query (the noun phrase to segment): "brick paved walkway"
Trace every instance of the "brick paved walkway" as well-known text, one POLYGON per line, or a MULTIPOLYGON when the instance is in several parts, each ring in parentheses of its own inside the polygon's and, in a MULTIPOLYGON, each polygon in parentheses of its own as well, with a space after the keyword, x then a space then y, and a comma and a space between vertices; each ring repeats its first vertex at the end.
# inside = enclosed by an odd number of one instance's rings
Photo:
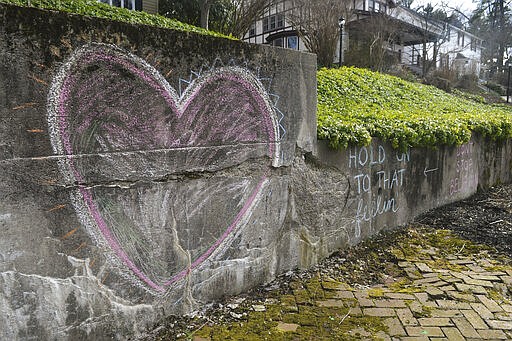
POLYGON ((495 270, 500 266, 486 258, 473 259, 463 256, 450 256, 449 263, 457 267, 457 271, 442 267, 426 265, 425 261, 403 261, 398 265, 407 271, 409 279, 413 280, 411 285, 404 289, 395 290, 397 286, 378 286, 361 290, 348 290, 342 287, 335 291, 336 299, 320 300, 315 301, 320 306, 338 306, 349 307, 349 316, 375 316, 380 318, 387 329, 372 335, 367 333, 359 335, 385 340, 431 340, 512 339, 512 304, 505 298, 512 287, 512 269, 495 270))
POLYGON ((252 304, 247 311, 239 310, 240 321, 222 325, 205 325, 187 336, 195 340, 292 340, 466 340, 499 340, 512 339, 512 267, 508 258, 498 256, 490 250, 457 238, 445 231, 434 231, 427 235, 418 233, 396 245, 391 251, 396 256, 397 264, 391 264, 389 274, 384 274, 387 283, 368 287, 349 285, 332 278, 314 277, 306 281, 291 283, 292 293, 284 295, 271 295, 260 304, 252 304))

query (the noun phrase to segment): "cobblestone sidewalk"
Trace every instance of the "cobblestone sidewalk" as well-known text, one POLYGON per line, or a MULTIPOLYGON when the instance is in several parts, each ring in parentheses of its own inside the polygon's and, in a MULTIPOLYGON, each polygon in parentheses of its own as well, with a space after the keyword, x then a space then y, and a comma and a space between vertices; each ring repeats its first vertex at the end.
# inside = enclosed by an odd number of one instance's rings
POLYGON ((496 253, 492 249, 471 243, 443 230, 409 229, 406 238, 401 239, 387 251, 395 256, 396 263, 382 264, 383 283, 370 286, 346 283, 338 278, 320 275, 289 283, 290 292, 272 291, 258 302, 246 298, 235 298, 228 305, 231 310, 230 314, 236 321, 225 323, 210 323, 207 318, 197 329, 181 335, 182 339, 205 340, 412 340, 498 340, 512 339, 512 267, 509 259, 496 253))
POLYGON ((502 268, 495 262, 482 255, 472 258, 465 256, 450 255, 447 259, 450 266, 439 266, 445 261, 434 256, 430 257, 423 255, 419 261, 402 261, 398 264, 407 272, 407 278, 413 281, 406 289, 396 290, 398 286, 377 286, 367 289, 360 290, 338 287, 333 299, 315 301, 318 306, 349 307, 347 314, 355 316, 371 316, 378 317, 387 329, 373 334, 363 329, 355 329, 348 332, 349 336, 387 340, 468 340, 477 339, 494 340, 512 339, 512 306, 507 298, 512 284, 512 270, 502 268))

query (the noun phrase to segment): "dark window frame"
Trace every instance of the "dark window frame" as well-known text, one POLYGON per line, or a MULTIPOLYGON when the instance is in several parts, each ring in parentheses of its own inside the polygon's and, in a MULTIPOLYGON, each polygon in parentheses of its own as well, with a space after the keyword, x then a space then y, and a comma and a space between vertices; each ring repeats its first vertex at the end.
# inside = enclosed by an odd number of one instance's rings
POLYGON ((285 27, 285 17, 283 13, 277 13, 270 15, 262 19, 263 27, 263 31, 264 33, 273 31, 285 27))

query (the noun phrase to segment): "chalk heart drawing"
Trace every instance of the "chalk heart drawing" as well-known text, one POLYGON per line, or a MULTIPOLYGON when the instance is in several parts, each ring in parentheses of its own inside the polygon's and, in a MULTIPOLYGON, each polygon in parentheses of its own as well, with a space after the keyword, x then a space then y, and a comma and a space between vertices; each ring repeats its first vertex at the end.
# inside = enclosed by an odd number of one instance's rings
POLYGON ((253 217, 254 208, 269 188, 268 170, 271 162, 276 166, 279 155, 279 131, 275 112, 266 90, 258 79, 246 69, 235 67, 213 68, 192 81, 182 94, 178 94, 158 71, 142 59, 115 46, 102 44, 88 44, 74 52, 58 69, 51 84, 48 96, 48 118, 50 137, 55 154, 60 156, 59 166, 62 175, 73 188, 72 201, 79 218, 95 242, 105 250, 109 260, 136 284, 155 294, 164 293, 175 283, 194 271, 200 271, 200 266, 213 257, 221 257, 253 217), (244 151, 259 149, 263 154, 257 171, 236 176, 174 177, 172 181, 152 179, 122 186, 108 182, 102 185, 94 184, 95 176, 120 172, 153 175, 155 161, 150 171, 144 166, 145 155, 164 155, 159 168, 168 168, 168 174, 180 173, 175 169, 195 169, 223 163, 235 166, 244 160, 225 161, 231 157, 243 158, 244 151))

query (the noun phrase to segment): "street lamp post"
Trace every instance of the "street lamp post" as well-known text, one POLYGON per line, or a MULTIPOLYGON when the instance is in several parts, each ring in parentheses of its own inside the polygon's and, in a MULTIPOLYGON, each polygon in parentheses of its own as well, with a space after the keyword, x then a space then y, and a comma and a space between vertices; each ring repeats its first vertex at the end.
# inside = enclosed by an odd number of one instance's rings
POLYGON ((339 67, 343 66, 342 65, 342 51, 343 33, 343 26, 345 23, 345 19, 341 16, 339 19, 339 27, 340 31, 339 44, 339 67))
POLYGON ((508 72, 507 89, 506 93, 507 95, 507 103, 510 103, 509 98, 510 100, 511 92, 510 85, 511 77, 512 61, 509 59, 506 63, 506 64, 508 67, 508 72))

